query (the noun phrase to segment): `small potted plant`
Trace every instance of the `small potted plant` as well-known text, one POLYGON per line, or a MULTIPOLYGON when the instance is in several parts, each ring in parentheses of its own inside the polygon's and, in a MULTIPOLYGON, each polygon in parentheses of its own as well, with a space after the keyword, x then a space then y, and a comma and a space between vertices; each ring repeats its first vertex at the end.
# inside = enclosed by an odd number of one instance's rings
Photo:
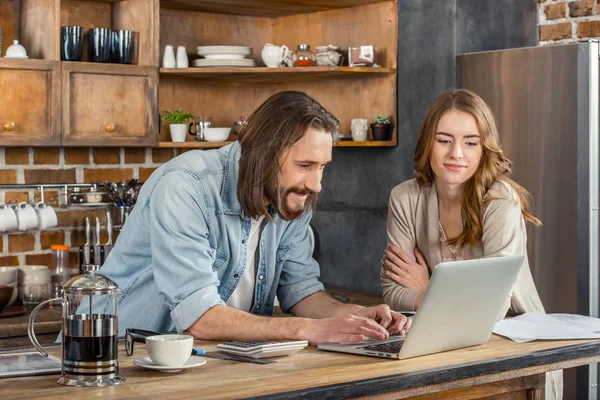
POLYGON ((162 119, 163 123, 170 123, 170 130, 171 138, 173 142, 185 142, 186 138, 187 130, 188 126, 186 122, 195 118, 193 114, 182 111, 182 108, 178 108, 180 109, 172 112, 166 111, 162 112, 162 119))
POLYGON ((393 125, 389 116, 384 114, 375 115, 370 126, 372 131, 373 136, 373 140, 378 141, 389 141, 391 138, 391 134, 393 129, 393 125))

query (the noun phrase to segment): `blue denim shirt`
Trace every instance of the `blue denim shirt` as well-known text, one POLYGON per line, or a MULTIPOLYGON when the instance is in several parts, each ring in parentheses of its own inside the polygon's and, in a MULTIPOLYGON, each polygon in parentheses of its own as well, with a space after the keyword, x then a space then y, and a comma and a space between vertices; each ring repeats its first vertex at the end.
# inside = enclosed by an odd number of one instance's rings
MULTIPOLYGON (((251 225, 250 219, 243 214, 237 196, 240 144, 235 142, 218 150, 204 151, 189 151, 158 168, 141 188, 137 202, 126 222, 115 246, 99 272, 114 281, 124 291, 119 300, 119 335, 123 335, 126 328, 140 328, 163 332, 175 330, 179 332, 185 331, 209 309, 218 304, 224 305, 235 289, 243 274, 246 264, 246 245, 251 225)), ((286 221, 277 216, 265 225, 259 243, 260 259, 257 272, 252 313, 266 315, 272 313, 275 296, 278 296, 282 310, 286 312, 301 300, 324 288, 319 281, 319 265, 312 257, 308 233, 311 212, 307 211, 296 221, 286 221)))

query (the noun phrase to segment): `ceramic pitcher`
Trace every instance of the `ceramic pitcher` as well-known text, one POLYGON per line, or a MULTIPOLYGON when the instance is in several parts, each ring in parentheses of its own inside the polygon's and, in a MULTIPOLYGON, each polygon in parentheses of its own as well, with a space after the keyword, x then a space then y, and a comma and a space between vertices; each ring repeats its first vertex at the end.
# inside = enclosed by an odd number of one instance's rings
POLYGON ((263 48, 261 52, 261 56, 263 61, 267 67, 272 68, 280 67, 279 66, 282 60, 287 56, 289 50, 286 45, 278 46, 272 44, 266 43, 263 48))

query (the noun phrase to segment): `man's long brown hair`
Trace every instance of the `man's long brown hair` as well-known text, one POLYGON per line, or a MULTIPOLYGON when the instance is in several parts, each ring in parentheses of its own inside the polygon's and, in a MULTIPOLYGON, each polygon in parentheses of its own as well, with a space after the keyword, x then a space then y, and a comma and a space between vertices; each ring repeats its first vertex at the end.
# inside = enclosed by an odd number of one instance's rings
POLYGON ((449 244, 463 246, 467 244, 475 245, 482 239, 483 231, 483 217, 486 205, 493 199, 486 195, 488 191, 495 182, 499 181, 504 183, 514 190, 520 201, 522 216, 528 221, 536 225, 541 225, 540 221, 529 211, 531 203, 531 196, 528 191, 509 178, 511 171, 511 161, 505 157, 499 143, 499 136, 495 118, 484 100, 474 93, 468 90, 461 89, 445 93, 436 99, 429 109, 421 128, 414 158, 416 180, 419 185, 424 186, 434 183, 435 176, 430 164, 430 158, 435 139, 438 124, 442 116, 450 110, 458 110, 469 114, 475 118, 481 139, 482 157, 475 173, 464 185, 462 196, 462 209, 463 229, 460 235, 449 240, 449 244))
MULTIPOLYGON (((339 131, 339 121, 315 100, 303 92, 293 91, 284 91, 275 94, 269 98, 254 111, 240 133, 241 158, 239 164, 239 179, 237 189, 238 199, 242 209, 247 216, 254 218, 264 215, 271 219, 271 215, 267 210, 265 203, 265 196, 282 218, 287 219, 293 219, 286 210, 278 182, 279 162, 281 156, 295 143, 302 138, 308 129, 313 128, 331 134, 339 131)), ((307 198, 307 206, 314 208, 316 204, 316 194, 307 198)))

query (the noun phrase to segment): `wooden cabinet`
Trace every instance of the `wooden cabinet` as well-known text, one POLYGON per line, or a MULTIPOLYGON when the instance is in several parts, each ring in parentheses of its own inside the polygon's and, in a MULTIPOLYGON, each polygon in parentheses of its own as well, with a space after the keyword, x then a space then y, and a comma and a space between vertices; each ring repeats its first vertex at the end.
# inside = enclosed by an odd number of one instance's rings
POLYGON ((68 146, 80 145, 101 146, 155 146, 157 142, 157 121, 156 104, 158 96, 157 89, 157 69, 152 67, 103 65, 86 63, 64 62, 62 68, 63 86, 62 95, 63 137, 62 144, 68 146))
POLYGON ((0 146, 153 146, 157 144, 158 101, 158 0, 111 0, 107 1, 57 0, 0 0, 0 27, 3 27, 2 56, 13 39, 18 39, 28 52, 29 59, 19 60, 1 58, 0 64, 0 146), (137 65, 125 65, 87 62, 88 31, 96 27, 136 31, 137 65), (85 33, 83 62, 60 62, 60 27, 65 25, 83 26, 85 33))
POLYGON ((0 143, 4 146, 18 145, 22 146, 34 143, 40 146, 55 146, 60 145, 60 118, 55 117, 59 113, 60 90, 60 64, 55 61, 27 60, 16 60, 2 59, 0 63, 0 143))
MULTIPOLYGON (((315 2, 287 0, 0 0, 0 26, 4 26, 3 55, 13 38, 19 38, 29 53, 30 60, 0 60, 0 123, 15 121, 14 131, 0 135, 0 145, 133 146, 221 147, 224 143, 195 142, 191 135, 183 145, 170 142, 168 126, 159 127, 159 111, 183 109, 198 116, 211 116, 213 127, 229 127, 242 116, 247 116, 272 94, 284 90, 301 90, 312 96, 341 120, 341 134, 349 134, 352 118, 372 119, 375 114, 390 114, 396 127, 396 77, 398 33, 398 5, 396 0, 326 0, 315 2), (309 43, 313 50, 318 46, 333 44, 346 51, 350 46, 375 45, 378 68, 324 67, 288 68, 212 68, 158 69, 165 45, 185 46, 192 66, 197 45, 243 45, 252 47, 257 66, 263 65, 260 54, 264 43, 284 44, 293 50, 298 44, 309 43), (138 60, 135 66, 87 62, 87 37, 84 46, 83 62, 60 62, 60 27, 66 25, 82 25, 86 32, 95 27, 137 31, 138 60), (27 103, 26 107, 10 107, 27 103)), ((398 145, 395 131, 391 140, 383 142, 338 142, 339 147, 380 147, 398 145)))

